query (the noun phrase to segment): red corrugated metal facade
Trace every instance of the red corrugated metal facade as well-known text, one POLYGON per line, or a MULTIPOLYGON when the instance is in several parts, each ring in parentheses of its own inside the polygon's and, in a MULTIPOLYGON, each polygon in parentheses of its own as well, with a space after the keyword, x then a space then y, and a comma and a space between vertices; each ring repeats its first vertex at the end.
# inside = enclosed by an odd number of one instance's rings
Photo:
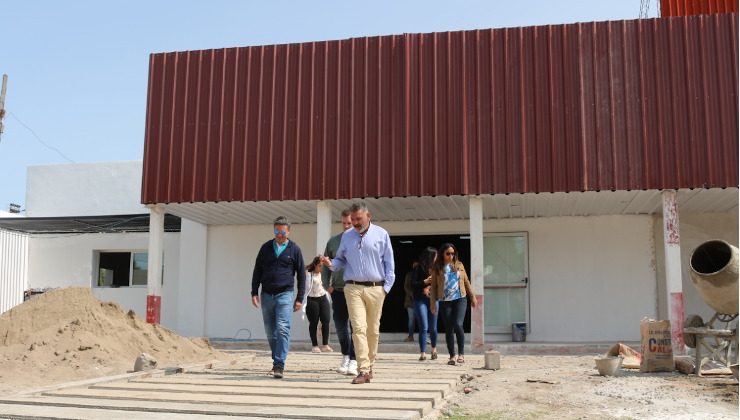
POLYGON ((738 186, 738 121, 737 14, 686 17, 375 37, 323 42, 153 54, 150 63, 142 199, 144 203, 337 199, 341 198, 715 187, 738 186))
POLYGON ((661 17, 685 16, 705 14, 726 13, 738 13, 738 0, 661 0, 660 5, 660 11, 661 17))

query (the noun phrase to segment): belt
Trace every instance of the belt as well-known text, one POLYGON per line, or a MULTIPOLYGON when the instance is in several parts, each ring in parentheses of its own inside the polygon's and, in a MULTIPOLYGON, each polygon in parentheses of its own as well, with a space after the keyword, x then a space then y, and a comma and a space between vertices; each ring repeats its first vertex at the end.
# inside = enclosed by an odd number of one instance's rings
POLYGON ((384 281, 373 282, 371 281, 363 281, 345 280, 346 285, 347 284, 351 284, 365 286, 384 286, 384 281))

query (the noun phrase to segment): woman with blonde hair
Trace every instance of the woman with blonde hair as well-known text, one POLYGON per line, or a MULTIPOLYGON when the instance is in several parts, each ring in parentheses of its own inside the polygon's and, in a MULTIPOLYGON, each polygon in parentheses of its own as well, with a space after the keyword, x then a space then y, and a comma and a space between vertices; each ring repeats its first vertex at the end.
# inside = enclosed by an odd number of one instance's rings
MULTIPOLYGON (((432 279, 431 283, 430 300, 440 300, 439 308, 445 327, 445 337, 449 355, 448 365, 452 365, 464 363, 464 334, 463 323, 467 310, 467 302, 469 298, 473 308, 478 304, 463 263, 459 261, 459 254, 454 244, 446 243, 439 248, 436 260, 431 271, 432 279), (457 351, 455 351, 455 337, 457 341, 457 351)), ((436 313, 436 308, 432 306, 432 311, 436 313)))

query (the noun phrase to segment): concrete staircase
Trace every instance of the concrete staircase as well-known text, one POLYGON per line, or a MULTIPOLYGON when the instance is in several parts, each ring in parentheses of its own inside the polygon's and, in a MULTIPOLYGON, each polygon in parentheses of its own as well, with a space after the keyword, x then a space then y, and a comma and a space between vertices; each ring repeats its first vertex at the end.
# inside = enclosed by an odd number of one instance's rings
POLYGON ((219 417, 313 419, 419 419, 432 414, 445 404, 446 399, 461 389, 463 375, 486 375, 492 372, 479 369, 483 363, 482 356, 470 355, 465 365, 447 366, 444 354, 439 360, 419 362, 417 354, 401 354, 381 353, 374 369, 374 377, 370 384, 350 385, 351 378, 334 372, 342 356, 335 352, 318 354, 296 351, 290 353, 283 380, 277 380, 266 374, 272 366, 268 351, 248 351, 234 363, 203 369, 186 370, 173 374, 159 373, 110 381, 93 382, 82 386, 63 386, 10 397, 0 397, 0 417, 24 418, 133 419, 213 419, 219 417))

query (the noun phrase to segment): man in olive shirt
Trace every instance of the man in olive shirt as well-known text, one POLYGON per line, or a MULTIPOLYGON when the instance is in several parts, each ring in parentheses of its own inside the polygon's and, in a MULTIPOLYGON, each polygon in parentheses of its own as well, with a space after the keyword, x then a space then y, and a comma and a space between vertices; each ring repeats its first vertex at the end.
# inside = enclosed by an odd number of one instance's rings
MULTIPOLYGON (((341 374, 351 375, 353 376, 357 375, 357 364, 350 329, 349 315, 344 294, 344 288, 343 269, 333 272, 325 265, 322 269, 322 281, 327 291, 331 296, 333 318, 343 357, 337 372, 341 374)), ((337 235, 332 237, 327 243, 324 255, 332 259, 336 256, 336 252, 341 242, 342 234, 348 229, 352 227, 350 215, 350 211, 347 209, 341 213, 341 219, 343 230, 337 235)))

